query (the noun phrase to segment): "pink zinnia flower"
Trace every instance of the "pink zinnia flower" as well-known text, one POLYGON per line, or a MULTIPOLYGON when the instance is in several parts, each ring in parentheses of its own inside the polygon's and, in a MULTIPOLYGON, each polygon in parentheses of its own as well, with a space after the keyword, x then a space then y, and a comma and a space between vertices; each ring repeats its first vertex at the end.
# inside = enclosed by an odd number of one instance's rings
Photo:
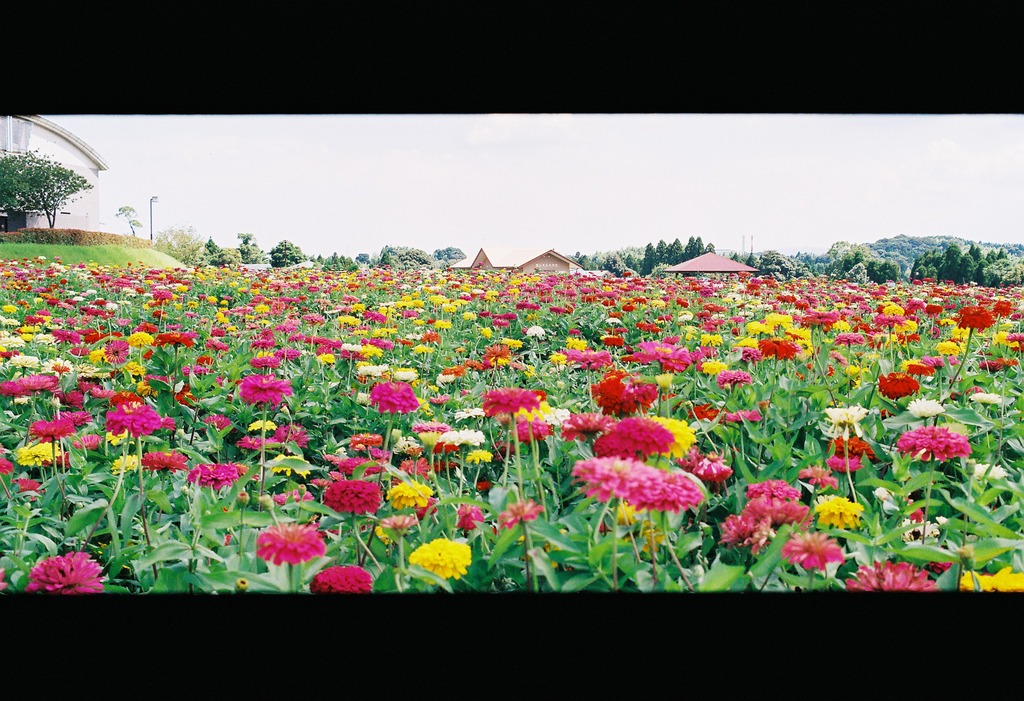
POLYGON ((101 440, 100 436, 96 434, 88 434, 75 438, 72 442, 72 446, 79 449, 95 450, 99 447, 101 440))
POLYGON ((704 496, 699 486, 685 472, 679 471, 669 472, 640 463, 628 471, 625 481, 625 501, 639 510, 649 510, 678 512, 695 506, 703 500, 704 496))
POLYGON ((76 551, 66 554, 46 558, 35 565, 30 572, 25 592, 37 592, 49 594, 91 594, 103 592, 102 567, 85 552, 76 551))
POLYGON ((25 376, 14 381, 24 390, 32 393, 46 391, 53 392, 59 389, 59 379, 56 375, 42 374, 34 374, 25 376))
POLYGON ((280 565, 285 562, 297 565, 323 555, 326 549, 323 535, 313 524, 281 523, 266 528, 257 538, 257 556, 276 565, 280 565))
POLYGON ((596 497, 599 501, 606 502, 615 497, 622 498, 625 493, 624 487, 626 476, 633 467, 645 464, 635 458, 603 457, 595 457, 575 463, 572 469, 572 474, 576 481, 583 483, 585 496, 596 497))
POLYGON ((798 478, 807 480, 811 485, 823 489, 831 488, 838 489, 838 479, 832 475, 828 468, 820 466, 813 466, 802 469, 798 474, 798 478))
POLYGON ((516 422, 517 436, 518 440, 523 443, 528 443, 532 440, 541 441, 552 434, 551 426, 542 420, 521 420, 516 422))
POLYGON ((481 523, 485 520, 482 511, 478 506, 463 503, 459 505, 458 514, 457 527, 462 530, 467 531, 475 529, 477 523, 481 523))
POLYGON ((715 484, 723 482, 732 476, 733 472, 732 468, 724 464, 722 456, 715 454, 710 454, 700 458, 690 472, 699 478, 702 482, 715 484))
POLYGON ((540 397, 534 390, 511 387, 491 390, 484 393, 482 406, 485 416, 492 417, 502 414, 513 414, 521 409, 530 412, 540 407, 540 397))
POLYGON ((245 466, 235 463, 223 463, 207 464, 198 465, 188 473, 186 480, 202 487, 211 487, 216 490, 233 484, 248 471, 245 466))
POLYGON ((749 373, 741 370, 724 370, 716 375, 716 383, 720 389, 731 389, 742 386, 752 384, 753 378, 749 373))
POLYGON ((310 592, 314 594, 363 594, 372 592, 373 580, 372 575, 362 567, 354 565, 346 566, 332 566, 318 572, 313 578, 310 584, 310 592))
POLYGON ((212 414, 206 416, 202 419, 203 423, 213 427, 214 429, 222 430, 232 425, 231 419, 226 416, 217 414, 212 414))
POLYGON ((897 441, 896 447, 902 454, 911 456, 920 460, 927 460, 934 459, 940 462, 955 457, 968 457, 972 451, 966 435, 954 432, 943 426, 923 426, 903 433, 897 441))
POLYGON ((75 425, 73 421, 65 416, 51 421, 35 421, 30 425, 29 434, 34 437, 45 443, 53 442, 71 435, 75 433, 75 425))
POLYGON ((328 486, 323 495, 323 503, 337 512, 359 514, 372 514, 377 512, 382 502, 382 496, 380 488, 377 482, 358 480, 338 480, 328 486))
POLYGON ((587 438, 606 433, 612 429, 616 422, 614 418, 602 413, 591 412, 572 415, 562 423, 561 432, 563 440, 576 440, 582 437, 587 438))
POLYGON ((115 435, 119 435, 127 431, 131 436, 138 437, 151 434, 162 427, 162 420, 160 416, 153 408, 146 404, 134 402, 120 404, 112 411, 106 413, 105 424, 107 431, 115 435))
POLYGON ((6 459, 0 457, 0 475, 9 475, 13 473, 14 468, 13 463, 6 459))
POLYGON ((501 527, 507 529, 511 529, 519 523, 524 522, 533 521, 544 511, 544 507, 532 500, 516 502, 509 504, 506 509, 498 515, 498 520, 501 527))
POLYGON ((188 458, 184 455, 174 450, 159 452, 148 452, 143 454, 142 459, 142 466, 146 469, 155 471, 158 470, 165 470, 170 472, 183 471, 187 469, 188 458))
POLYGON ((846 590, 863 592, 894 591, 933 592, 940 591, 935 581, 931 580, 926 571, 918 568, 910 563, 885 561, 877 562, 870 566, 862 564, 852 578, 846 580, 846 590))
POLYGON ((285 396, 289 396, 293 394, 292 384, 289 380, 277 378, 274 374, 255 374, 244 377, 238 385, 239 397, 248 404, 266 404, 274 408, 280 404, 285 396))
POLYGON ((748 499, 753 500, 762 497, 773 497, 781 499, 800 499, 800 490, 781 480, 767 480, 762 482, 750 484, 746 490, 746 495, 748 499))
POLYGON ((826 570, 828 563, 833 562, 842 563, 845 559, 841 548, 835 540, 823 532, 795 532, 782 547, 781 555, 792 564, 799 565, 806 569, 813 569, 826 570))
POLYGON ((412 386, 405 382, 379 382, 373 386, 368 400, 380 413, 399 413, 406 414, 416 411, 419 407, 419 401, 412 386))

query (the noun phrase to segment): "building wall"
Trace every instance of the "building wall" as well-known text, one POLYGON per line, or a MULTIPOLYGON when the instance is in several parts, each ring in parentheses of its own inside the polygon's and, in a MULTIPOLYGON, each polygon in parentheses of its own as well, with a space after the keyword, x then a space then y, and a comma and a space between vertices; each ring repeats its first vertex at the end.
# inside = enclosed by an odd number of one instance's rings
MULTIPOLYGON (((99 166, 77 146, 64 136, 40 124, 16 117, 0 116, 0 154, 7 155, 24 151, 37 151, 43 155, 83 176, 93 188, 79 193, 57 211, 54 227, 93 231, 114 231, 109 224, 102 225, 99 221, 100 200, 99 185, 99 166), (12 134, 28 132, 27 149, 23 138, 8 139, 8 119, 12 134)), ((24 228, 47 228, 49 225, 45 214, 30 214, 25 215, 24 228)), ((10 223, 15 223, 12 217, 10 223)))
POLYGON ((521 267, 523 273, 548 272, 568 272, 571 268, 565 260, 549 254, 545 254, 521 267))

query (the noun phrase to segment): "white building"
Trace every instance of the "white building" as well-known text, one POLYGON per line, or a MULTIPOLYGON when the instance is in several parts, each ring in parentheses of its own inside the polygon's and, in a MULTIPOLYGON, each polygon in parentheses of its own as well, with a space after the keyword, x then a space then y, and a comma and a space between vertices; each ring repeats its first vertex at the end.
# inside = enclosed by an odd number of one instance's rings
MULTIPOLYGON (((103 231, 99 219, 99 173, 109 167, 91 147, 58 125, 36 115, 0 115, 0 157, 34 151, 83 176, 92 187, 76 195, 56 213, 54 228, 103 231)), ((15 231, 22 228, 49 228, 45 213, 6 212, 0 209, 0 231, 15 231)))

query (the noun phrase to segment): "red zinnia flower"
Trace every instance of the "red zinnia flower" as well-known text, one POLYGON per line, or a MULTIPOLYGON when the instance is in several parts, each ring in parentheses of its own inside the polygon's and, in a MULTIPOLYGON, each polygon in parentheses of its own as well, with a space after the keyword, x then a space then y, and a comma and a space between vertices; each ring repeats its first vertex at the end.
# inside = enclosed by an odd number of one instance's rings
POLYGON ((87 594, 102 593, 103 587, 102 567, 85 552, 76 551, 67 554, 46 558, 35 565, 30 572, 25 592, 39 592, 49 594, 87 594))
POLYGON ((320 571, 315 575, 310 583, 310 593, 315 594, 363 594, 372 592, 373 580, 372 575, 362 567, 354 565, 346 566, 332 566, 320 571))
POLYGON ((907 373, 898 371, 879 376, 878 381, 879 393, 892 400, 897 400, 903 397, 909 396, 917 392, 920 388, 920 384, 917 379, 907 373))
POLYGON ((326 549, 323 535, 313 524, 281 523, 269 527, 257 537, 257 556, 276 565, 286 562, 297 565, 323 555, 326 549))
POLYGON ((996 322, 992 312, 980 306, 973 305, 969 305, 960 309, 956 316, 958 328, 966 328, 980 331, 988 328, 996 322))
POLYGON ((195 332, 168 332, 158 334, 153 341, 153 346, 164 346, 164 345, 192 347, 197 336, 195 332))

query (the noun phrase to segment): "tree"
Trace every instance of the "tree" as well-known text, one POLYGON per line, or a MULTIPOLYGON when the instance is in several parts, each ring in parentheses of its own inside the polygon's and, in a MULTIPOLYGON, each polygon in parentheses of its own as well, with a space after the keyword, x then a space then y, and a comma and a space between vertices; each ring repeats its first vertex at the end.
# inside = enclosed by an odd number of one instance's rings
POLYGON ((683 262, 685 249, 680 239, 677 237, 672 243, 667 246, 664 260, 660 262, 670 266, 678 263, 683 262))
POLYGON ((266 253, 261 250, 260 247, 253 242, 254 236, 249 233, 238 233, 237 236, 242 242, 237 249, 241 257, 241 264, 261 264, 266 263, 268 258, 266 253))
POLYGON ((154 241, 154 249, 164 253, 180 261, 187 266, 200 266, 206 263, 206 252, 202 239, 192 227, 184 228, 170 228, 158 233, 154 241))
POLYGON ((215 243, 210 236, 204 245, 205 257, 206 262, 208 263, 221 251, 221 247, 215 243))
POLYGON ((238 248, 220 248, 217 252, 209 257, 207 261, 209 265, 220 267, 237 267, 243 264, 242 256, 238 248))
POLYGON ((137 218, 137 211, 132 206, 123 206, 119 208, 116 216, 126 220, 131 230, 133 238, 136 234, 135 227, 143 225, 137 218))
POLYGON ((307 260, 307 257, 297 245, 287 240, 281 240, 275 247, 270 250, 270 262, 272 267, 277 268, 285 267, 298 264, 307 260))
POLYGON ((461 260, 467 257, 465 253, 459 248, 452 246, 450 246, 443 249, 438 249, 433 252, 433 259, 444 262, 457 261, 461 260))
POLYGON ((656 254, 655 247, 652 243, 648 243, 644 250, 644 255, 638 271, 640 274, 645 276, 650 275, 655 266, 662 262, 655 259, 656 254))
POLYGON ((359 253, 355 258, 355 262, 362 265, 369 265, 371 261, 370 254, 363 252, 365 253, 359 253))
POLYGON ((60 165, 37 151, 0 157, 0 209, 45 214, 50 228, 54 228, 57 211, 68 202, 73 201, 78 194, 93 187, 84 176, 60 165))

